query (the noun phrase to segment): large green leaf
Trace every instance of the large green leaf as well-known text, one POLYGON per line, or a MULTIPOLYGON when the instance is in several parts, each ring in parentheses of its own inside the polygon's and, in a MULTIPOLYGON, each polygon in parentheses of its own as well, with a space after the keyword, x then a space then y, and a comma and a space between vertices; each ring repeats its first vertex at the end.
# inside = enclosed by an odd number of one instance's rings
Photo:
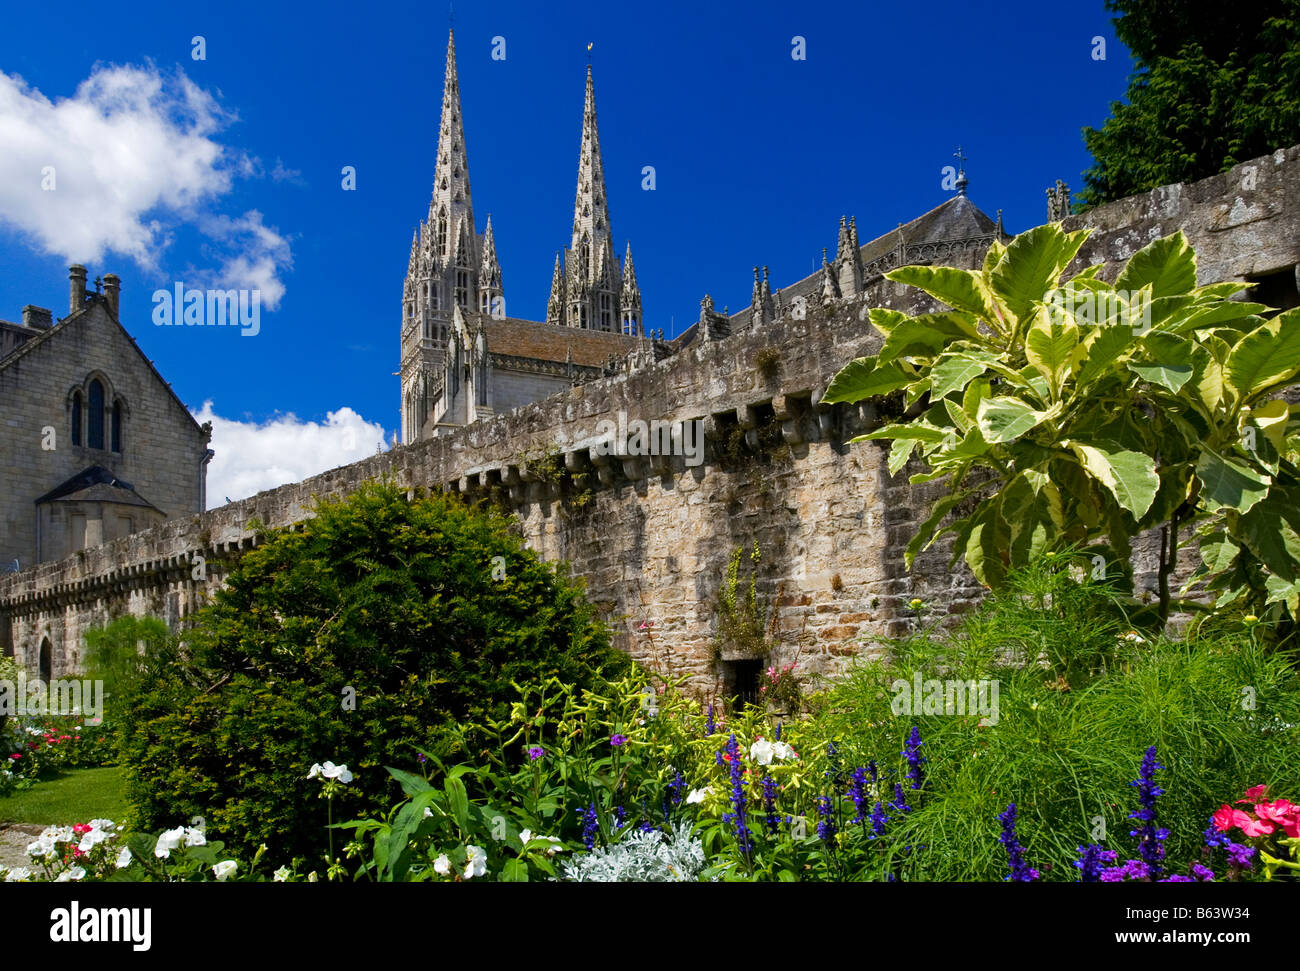
POLYGON ((1144 515, 1156 496, 1160 481, 1151 458, 1140 452, 1067 441, 1067 446, 1074 452, 1087 472, 1105 487, 1122 507, 1138 518, 1144 515))
POLYGON ((894 440, 889 453, 887 467, 891 475, 897 475, 906 465, 917 443, 916 439, 899 438, 894 440))
POLYGON ((946 446, 929 457, 931 464, 938 468, 948 468, 974 460, 987 453, 989 449, 989 443, 984 439, 980 428, 976 425, 959 441, 955 441, 950 447, 946 446))
POLYGON ((1079 327, 1067 317, 1063 320, 1054 320, 1055 316, 1045 307, 1026 335, 1025 349, 1027 358, 1049 384, 1054 394, 1059 394, 1070 365, 1073 353, 1079 342, 1079 327))
POLYGON ((1235 543, 1223 532, 1219 531, 1207 537, 1200 542, 1199 549, 1200 555, 1208 573, 1217 574, 1229 569, 1240 551, 1240 547, 1235 543))
POLYGON ((1224 368, 1225 379, 1239 401, 1249 399, 1285 382, 1300 372, 1300 307, 1280 315, 1243 337, 1231 351, 1224 368))
POLYGON ((887 394, 905 387, 916 377, 896 361, 880 366, 874 357, 857 358, 842 369, 833 379, 822 399, 822 403, 829 404, 840 402, 851 403, 875 396, 887 394))
POLYGON ((1077 368, 1075 380, 1076 387, 1081 390, 1110 371, 1115 363, 1136 346, 1137 337, 1130 328, 1118 327, 1104 327, 1093 330, 1074 353, 1077 368))
POLYGON ((892 424, 874 431, 854 438, 851 442, 906 439, 933 444, 943 443, 948 433, 944 430, 920 421, 892 424))
POLYGON ((886 308, 876 307, 869 310, 869 319, 873 326, 883 335, 887 336, 898 325, 909 319, 909 315, 897 310, 886 308))
POLYGON ((1073 258, 1089 233, 1085 231, 1067 234, 1055 223, 1037 227, 1019 235, 1008 245, 1005 255, 989 275, 991 287, 1015 317, 1024 319, 1036 303, 1043 301, 1048 291, 1056 286, 1063 271, 1073 258))
POLYGON ((964 390, 969 382, 983 373, 991 362, 997 362, 997 357, 986 352, 972 351, 963 351, 943 355, 935 364, 931 372, 931 394, 933 399, 942 399, 954 391, 964 390))
POLYGON ((1196 267, 1195 254, 1181 230, 1172 235, 1156 240, 1134 253, 1116 280, 1115 287, 1120 290, 1137 291, 1148 285, 1152 287, 1153 296, 1157 298, 1186 293, 1196 287, 1196 267))
POLYGON ((995 444, 1011 441, 1035 427, 1049 417, 1049 412, 1036 410, 1019 399, 1006 397, 993 397, 980 400, 977 416, 977 423, 986 441, 995 444))
POLYGON ((1202 484, 1202 494, 1208 511, 1213 512, 1226 507, 1244 514, 1266 496, 1272 479, 1251 469, 1245 462, 1224 456, 1204 446, 1197 462, 1196 473, 1202 484))
POLYGON ((943 266, 908 265, 893 270, 885 274, 888 279, 921 289, 954 309, 968 312, 982 318, 996 320, 996 312, 991 294, 982 276, 972 271, 943 266))
POLYGON ((1262 502, 1257 504, 1238 519, 1238 531, 1247 546, 1272 573, 1289 582, 1300 579, 1300 536, 1284 522, 1275 503, 1262 502))
POLYGON ((1168 333, 1154 331, 1145 335, 1142 341, 1143 354, 1139 361, 1129 361, 1128 368, 1149 383, 1156 384, 1176 393, 1192 378, 1194 371, 1192 358, 1194 345, 1189 341, 1168 333))
POLYGON ((898 324, 885 339, 878 356, 880 363, 889 362, 901 357, 933 357, 954 340, 977 337, 977 328, 970 320, 958 312, 947 312, 921 315, 898 324))

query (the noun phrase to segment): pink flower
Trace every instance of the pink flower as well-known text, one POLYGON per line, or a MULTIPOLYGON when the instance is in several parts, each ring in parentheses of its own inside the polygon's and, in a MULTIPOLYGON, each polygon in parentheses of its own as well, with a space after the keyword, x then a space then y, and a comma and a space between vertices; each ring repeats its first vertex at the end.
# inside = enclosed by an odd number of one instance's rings
POLYGON ((1251 837, 1261 836, 1271 834, 1275 828, 1272 823, 1264 820, 1259 820, 1247 815, 1245 821, 1239 824, 1242 831, 1246 836, 1251 837))
POLYGON ((1246 791, 1243 798, 1236 801, 1238 805, 1246 803, 1253 804, 1266 798, 1268 785, 1264 784, 1250 788, 1246 791))
POLYGON ((1219 810, 1215 812, 1212 818, 1217 829, 1221 832, 1227 832, 1252 818, 1249 815, 1224 803, 1219 810))
POLYGON ((1279 799, 1272 803, 1261 802, 1256 804, 1255 809, 1260 818, 1276 824, 1282 828, 1290 837, 1300 837, 1300 808, 1285 799, 1279 799))

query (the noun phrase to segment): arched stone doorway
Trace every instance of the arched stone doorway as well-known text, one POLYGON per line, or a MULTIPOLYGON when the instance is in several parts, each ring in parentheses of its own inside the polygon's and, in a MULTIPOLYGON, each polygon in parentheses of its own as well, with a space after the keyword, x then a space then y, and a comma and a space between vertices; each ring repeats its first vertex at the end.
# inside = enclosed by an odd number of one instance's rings
POLYGON ((41 642, 38 663, 39 676, 41 680, 47 683, 52 680, 52 651, 50 641, 48 637, 43 637, 41 642))

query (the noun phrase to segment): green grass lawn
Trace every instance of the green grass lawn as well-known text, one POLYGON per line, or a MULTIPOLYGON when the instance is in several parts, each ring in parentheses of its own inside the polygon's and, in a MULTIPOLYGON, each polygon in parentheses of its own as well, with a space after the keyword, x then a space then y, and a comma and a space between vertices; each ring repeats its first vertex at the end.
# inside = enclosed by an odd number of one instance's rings
POLYGON ((127 813, 123 775, 118 767, 69 770, 49 779, 42 779, 33 788, 0 799, 0 823, 25 823, 47 825, 68 825, 85 822, 94 818, 107 818, 121 823, 127 813))

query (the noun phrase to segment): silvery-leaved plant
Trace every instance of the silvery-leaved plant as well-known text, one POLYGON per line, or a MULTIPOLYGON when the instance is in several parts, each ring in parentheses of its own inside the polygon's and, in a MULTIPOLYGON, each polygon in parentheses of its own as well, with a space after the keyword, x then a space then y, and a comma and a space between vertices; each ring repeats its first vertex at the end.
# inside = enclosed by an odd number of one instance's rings
POLYGON ((634 830, 617 843, 575 856, 572 861, 564 864, 563 871, 565 879, 576 882, 696 882, 705 868, 705 856, 702 843, 692 835, 692 823, 682 822, 677 824, 669 837, 657 830, 646 832, 634 830))

